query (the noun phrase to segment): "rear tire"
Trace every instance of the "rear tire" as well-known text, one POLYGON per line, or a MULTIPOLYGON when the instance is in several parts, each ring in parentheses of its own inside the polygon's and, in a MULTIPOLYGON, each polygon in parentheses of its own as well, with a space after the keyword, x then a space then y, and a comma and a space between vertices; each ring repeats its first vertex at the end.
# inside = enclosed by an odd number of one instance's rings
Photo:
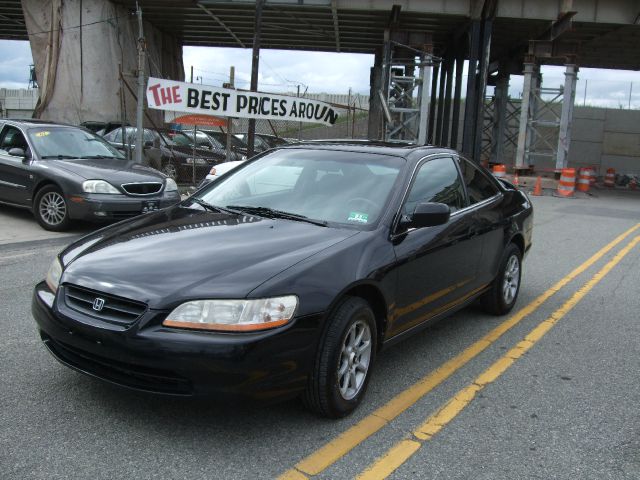
POLYGON ((357 297, 347 297, 334 311, 328 319, 329 323, 321 341, 314 369, 309 379, 308 385, 303 397, 303 402, 308 409, 321 416, 332 418, 341 418, 351 413, 362 401, 370 378, 377 346, 377 337, 375 316, 367 301, 357 297))
POLYGON ((511 243, 505 249, 500 265, 497 277, 495 278, 489 291, 484 294, 480 299, 480 304, 486 312, 496 315, 503 315, 511 311, 516 302, 520 288, 522 267, 522 254, 519 248, 515 244, 511 243))
POLYGON ((68 206, 63 193, 59 188, 53 185, 47 185, 37 192, 33 206, 33 214, 40 225, 46 230, 59 232, 68 230, 71 223, 69 217, 68 206))

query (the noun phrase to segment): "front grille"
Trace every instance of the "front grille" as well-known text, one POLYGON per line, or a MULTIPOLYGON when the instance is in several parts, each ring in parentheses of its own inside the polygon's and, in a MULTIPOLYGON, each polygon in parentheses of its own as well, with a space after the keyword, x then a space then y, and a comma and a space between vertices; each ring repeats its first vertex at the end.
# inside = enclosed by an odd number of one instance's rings
POLYGON ((127 387, 151 392, 178 395, 192 395, 192 386, 189 380, 170 371, 121 362, 96 355, 56 341, 41 331, 41 337, 44 343, 54 356, 66 364, 83 372, 114 383, 127 387))
POLYGON ((121 185, 124 191, 129 194, 138 196, 151 195, 155 194, 161 191, 162 187, 162 183, 152 182, 143 182, 139 183, 129 183, 121 185))
POLYGON ((65 302, 68 307, 78 312, 97 318, 106 322, 118 325, 129 325, 139 318, 146 311, 146 304, 114 296, 72 285, 66 285, 64 289, 65 302))

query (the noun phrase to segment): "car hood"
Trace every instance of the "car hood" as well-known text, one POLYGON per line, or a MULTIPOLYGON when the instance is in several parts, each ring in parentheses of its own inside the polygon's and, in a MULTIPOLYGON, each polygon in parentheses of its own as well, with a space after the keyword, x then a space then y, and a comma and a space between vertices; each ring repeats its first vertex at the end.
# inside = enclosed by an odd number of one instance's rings
MULTIPOLYGON (((202 298, 244 298, 254 289, 274 276, 301 261, 358 233, 353 230, 324 227, 297 221, 263 218, 254 216, 217 213, 178 206, 104 229, 86 237, 68 247, 61 255, 65 270, 61 281, 147 303, 151 308, 169 309, 186 300, 202 298)), ((279 294, 292 292, 273 292, 279 294)))
POLYGON ((71 160, 47 160, 47 165, 58 168, 79 176, 85 179, 100 179, 105 180, 116 185, 123 183, 144 182, 164 182, 164 176, 158 171, 146 166, 135 163, 131 161, 115 159, 100 159, 92 160, 75 159, 71 160))

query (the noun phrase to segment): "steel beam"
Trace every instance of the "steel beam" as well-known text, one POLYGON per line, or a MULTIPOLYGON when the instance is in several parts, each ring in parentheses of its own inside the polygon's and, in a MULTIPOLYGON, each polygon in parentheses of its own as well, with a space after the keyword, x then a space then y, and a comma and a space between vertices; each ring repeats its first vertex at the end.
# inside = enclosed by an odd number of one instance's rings
POLYGON ((441 143, 444 147, 449 145, 450 133, 451 106, 452 96, 453 72, 455 58, 455 50, 448 53, 445 63, 445 67, 447 72, 446 77, 446 83, 444 101, 444 115, 442 121, 442 136, 441 143))
MULTIPOLYGON (((254 25, 254 32, 252 58, 252 65, 250 89, 253 93, 257 91, 258 83, 259 61, 261 36, 262 13, 265 0, 256 0, 256 7, 254 25)), ((247 140, 248 149, 247 157, 249 158, 253 156, 255 152, 255 127, 256 123, 255 119, 249 119, 248 123, 247 140)))
POLYGON ((568 156, 571 139, 571 130, 576 89, 577 76, 578 66, 569 63, 566 67, 565 76, 564 93, 560 123, 560 127, 556 161, 556 169, 566 168, 568 160, 568 156))
POLYGON ((476 119, 474 133, 473 155, 472 158, 475 162, 480 162, 480 157, 482 142, 482 132, 484 120, 484 106, 490 56, 490 49, 493 24, 493 17, 489 17, 482 22, 481 41, 479 56, 478 77, 476 88, 476 106, 475 104, 476 119))
POLYGON ((526 152, 528 123, 528 119, 530 115, 532 82, 534 81, 535 69, 535 65, 531 57, 524 65, 524 80, 521 107, 518 138, 515 165, 515 169, 523 169, 528 168, 526 161, 527 157, 526 152))
POLYGON ((492 146, 490 159, 491 163, 505 163, 504 158, 505 134, 506 121, 508 97, 509 79, 509 74, 501 74, 498 77, 494 95, 495 99, 494 108, 494 120, 492 136, 492 146))
POLYGON ((458 140, 461 102, 461 98, 463 74, 463 67, 465 58, 464 51, 461 45, 458 44, 456 53, 455 66, 456 77, 455 78, 455 88, 453 102, 452 122, 450 147, 454 149, 458 149, 458 140))
POLYGON ((431 78, 433 66, 432 62, 431 53, 422 57, 421 76, 420 74, 421 79, 418 96, 420 112, 420 120, 418 130, 418 144, 423 145, 428 144, 428 134, 430 105, 430 96, 429 87, 431 84, 431 78))
POLYGON ((473 20, 470 25, 469 36, 470 43, 468 65, 468 73, 464 117, 464 123, 462 149, 463 153, 469 157, 472 157, 474 152, 474 145, 476 122, 476 113, 475 106, 477 103, 477 91, 476 87, 477 77, 477 72, 481 35, 481 20, 473 20))
POLYGON ((437 115, 435 129, 436 130, 434 144, 441 146, 443 145, 442 134, 443 129, 444 107, 445 88, 447 81, 447 70, 448 72, 447 60, 445 59, 440 69, 440 75, 437 108, 437 115))
POLYGON ((436 114, 437 86, 440 68, 440 64, 436 63, 433 67, 432 73, 431 84, 431 94, 429 114, 428 129, 428 134, 427 143, 431 144, 435 144, 436 140, 434 136, 434 125, 436 114))
POLYGON ((382 73, 383 69, 382 64, 382 52, 380 48, 375 52, 374 65, 371 69, 370 78, 369 115, 368 122, 368 138, 372 140, 379 140, 383 138, 382 121, 382 107, 380 97, 378 92, 382 90, 382 73))

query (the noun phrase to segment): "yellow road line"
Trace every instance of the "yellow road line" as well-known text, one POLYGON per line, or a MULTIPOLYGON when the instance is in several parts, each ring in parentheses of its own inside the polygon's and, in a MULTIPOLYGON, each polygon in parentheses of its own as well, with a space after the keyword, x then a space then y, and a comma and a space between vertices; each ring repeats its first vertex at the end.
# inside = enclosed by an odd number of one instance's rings
POLYGON ((628 236, 640 227, 640 222, 621 234, 602 248, 591 257, 531 302, 479 340, 396 396, 387 403, 302 460, 279 477, 280 480, 303 478, 308 475, 318 475, 403 412, 465 365, 523 319, 539 308, 543 303, 600 259, 628 236))
POLYGON ((413 436, 418 440, 411 440, 411 454, 404 445, 407 440, 400 441, 386 453, 360 474, 356 479, 363 480, 385 479, 405 462, 427 441, 454 419, 464 408, 470 404, 480 390, 497 379, 504 372, 519 358, 533 346, 589 292, 640 242, 640 236, 637 236, 559 308, 537 326, 520 342, 481 374, 469 385, 460 391, 441 408, 414 431, 413 436))

